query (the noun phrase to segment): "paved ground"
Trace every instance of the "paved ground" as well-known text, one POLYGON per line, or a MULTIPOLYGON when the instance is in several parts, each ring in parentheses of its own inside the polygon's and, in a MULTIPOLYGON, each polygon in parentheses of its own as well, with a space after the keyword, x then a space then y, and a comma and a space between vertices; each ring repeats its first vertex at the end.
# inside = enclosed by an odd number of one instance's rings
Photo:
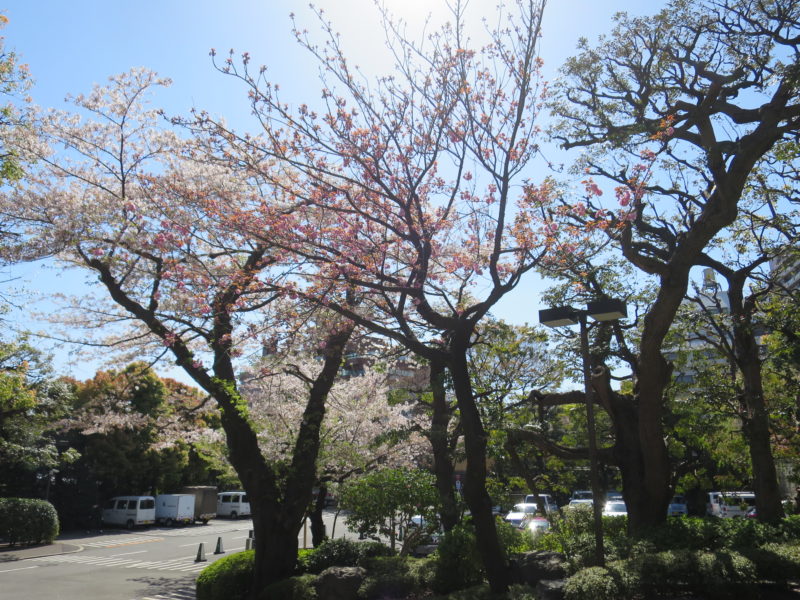
POLYGON ((43 557, 80 551, 82 547, 76 544, 72 544, 64 541, 57 541, 51 544, 45 544, 32 546, 18 547, 10 547, 6 544, 0 544, 0 562, 8 562, 18 560, 43 557))

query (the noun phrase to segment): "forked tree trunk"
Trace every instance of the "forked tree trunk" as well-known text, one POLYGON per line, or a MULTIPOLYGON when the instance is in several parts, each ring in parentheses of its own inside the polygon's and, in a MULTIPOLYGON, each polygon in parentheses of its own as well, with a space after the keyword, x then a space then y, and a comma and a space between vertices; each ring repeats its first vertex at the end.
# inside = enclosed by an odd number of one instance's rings
POLYGON ((249 496, 253 518, 255 559, 251 598, 256 599, 267 585, 292 576, 296 565, 299 532, 311 497, 316 474, 316 463, 320 442, 320 429, 324 415, 327 396, 333 384, 344 354, 344 348, 352 332, 352 324, 342 330, 331 333, 325 341, 323 369, 312 385, 292 455, 292 460, 284 478, 278 479, 272 466, 267 463, 260 452, 255 431, 240 405, 241 399, 235 389, 232 369, 229 362, 224 360, 215 365, 218 379, 229 384, 217 384, 217 393, 226 395, 220 403, 222 409, 222 422, 230 452, 230 459, 249 496))

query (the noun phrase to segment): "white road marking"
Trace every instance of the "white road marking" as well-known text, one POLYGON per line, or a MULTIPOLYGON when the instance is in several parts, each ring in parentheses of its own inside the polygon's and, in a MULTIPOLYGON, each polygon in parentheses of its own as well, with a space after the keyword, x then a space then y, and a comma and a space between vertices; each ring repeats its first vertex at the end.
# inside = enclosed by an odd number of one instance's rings
POLYGON ((119 554, 111 555, 113 557, 130 555, 135 554, 148 552, 146 550, 142 550, 140 551, 136 551, 132 552, 124 553, 119 554))
POLYGON ((38 568, 38 564, 37 566, 25 567, 18 568, 5 570, 0 570, 0 573, 3 573, 15 571, 25 570, 38 568))

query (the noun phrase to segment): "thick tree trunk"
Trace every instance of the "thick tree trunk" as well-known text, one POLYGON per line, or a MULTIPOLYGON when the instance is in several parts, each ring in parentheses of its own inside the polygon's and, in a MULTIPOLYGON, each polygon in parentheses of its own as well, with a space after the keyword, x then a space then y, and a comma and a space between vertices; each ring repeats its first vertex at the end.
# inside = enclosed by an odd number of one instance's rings
POLYGON ((461 348, 452 350, 449 367, 460 414, 463 431, 467 463, 466 475, 463 491, 466 502, 470 510, 475 529, 478 548, 492 593, 505 593, 508 589, 510 578, 505 552, 499 541, 495 524, 495 519, 491 511, 492 501, 486 489, 486 452, 487 438, 473 394, 466 356, 466 344, 461 348))
POLYGON ((638 415, 637 434, 641 463, 641 481, 631 483, 638 488, 636 500, 628 508, 629 527, 631 532, 636 532, 665 522, 671 494, 672 471, 665 440, 665 434, 662 421, 665 391, 670 380, 672 368, 662 354, 662 344, 687 290, 689 269, 692 262, 688 260, 671 266, 661 278, 661 285, 656 300, 645 318, 636 370, 635 397, 638 415))
POLYGON ((428 437, 432 448, 436 484, 442 506, 440 515, 444 531, 450 531, 458 522, 458 510, 454 490, 454 467, 450 450, 449 427, 451 412, 447 402, 444 383, 445 365, 439 361, 433 360, 430 363, 430 385, 432 393, 432 406, 431 429, 428 437))

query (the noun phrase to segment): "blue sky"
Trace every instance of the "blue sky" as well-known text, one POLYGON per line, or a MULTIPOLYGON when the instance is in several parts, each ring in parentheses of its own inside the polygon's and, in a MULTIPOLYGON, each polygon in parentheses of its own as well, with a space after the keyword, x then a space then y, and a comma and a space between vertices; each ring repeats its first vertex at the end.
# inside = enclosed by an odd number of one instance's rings
MULTIPOLYGON (((295 13, 298 25, 315 35, 319 27, 306 2, 290 0, 228 0, 224 3, 205 0, 120 1, 64 0, 7 0, 1 10, 11 21, 3 32, 7 49, 12 49, 28 64, 35 83, 30 93, 35 103, 45 107, 62 107, 65 95, 88 92, 95 83, 104 83, 109 76, 141 65, 173 79, 173 85, 156 99, 169 114, 185 114, 193 107, 206 109, 238 126, 247 126, 246 90, 234 80, 214 71, 208 50, 249 52, 254 63, 267 65, 271 80, 280 83, 285 101, 309 103, 319 97, 320 86, 313 63, 292 38, 290 13, 295 13)), ((610 29, 613 13, 623 10, 638 14, 655 13, 664 3, 654 1, 550 0, 545 16, 541 55, 545 62, 546 76, 552 78, 561 62, 573 53, 579 37, 593 39, 610 29)), ((377 13, 371 0, 320 0, 316 4, 326 11, 353 62, 369 73, 379 73, 386 65, 377 13)), ((15 286, 41 290, 45 296, 52 290, 78 289, 85 276, 59 272, 46 265, 31 264, 14 270, 15 286)), ((390 10, 408 22, 408 35, 418 35, 426 14, 439 23, 446 15, 445 0, 384 0, 390 10)), ((537 282, 529 281, 494 312, 513 322, 535 322, 538 301, 537 282)), ((56 351, 54 365, 56 371, 83 379, 92 376, 99 363, 88 361, 70 365, 65 350, 56 351)), ((494 0, 471 0, 469 8, 476 37, 480 34, 480 17, 497 18, 494 0)), ((14 317, 19 328, 36 327, 20 313, 14 317)))

